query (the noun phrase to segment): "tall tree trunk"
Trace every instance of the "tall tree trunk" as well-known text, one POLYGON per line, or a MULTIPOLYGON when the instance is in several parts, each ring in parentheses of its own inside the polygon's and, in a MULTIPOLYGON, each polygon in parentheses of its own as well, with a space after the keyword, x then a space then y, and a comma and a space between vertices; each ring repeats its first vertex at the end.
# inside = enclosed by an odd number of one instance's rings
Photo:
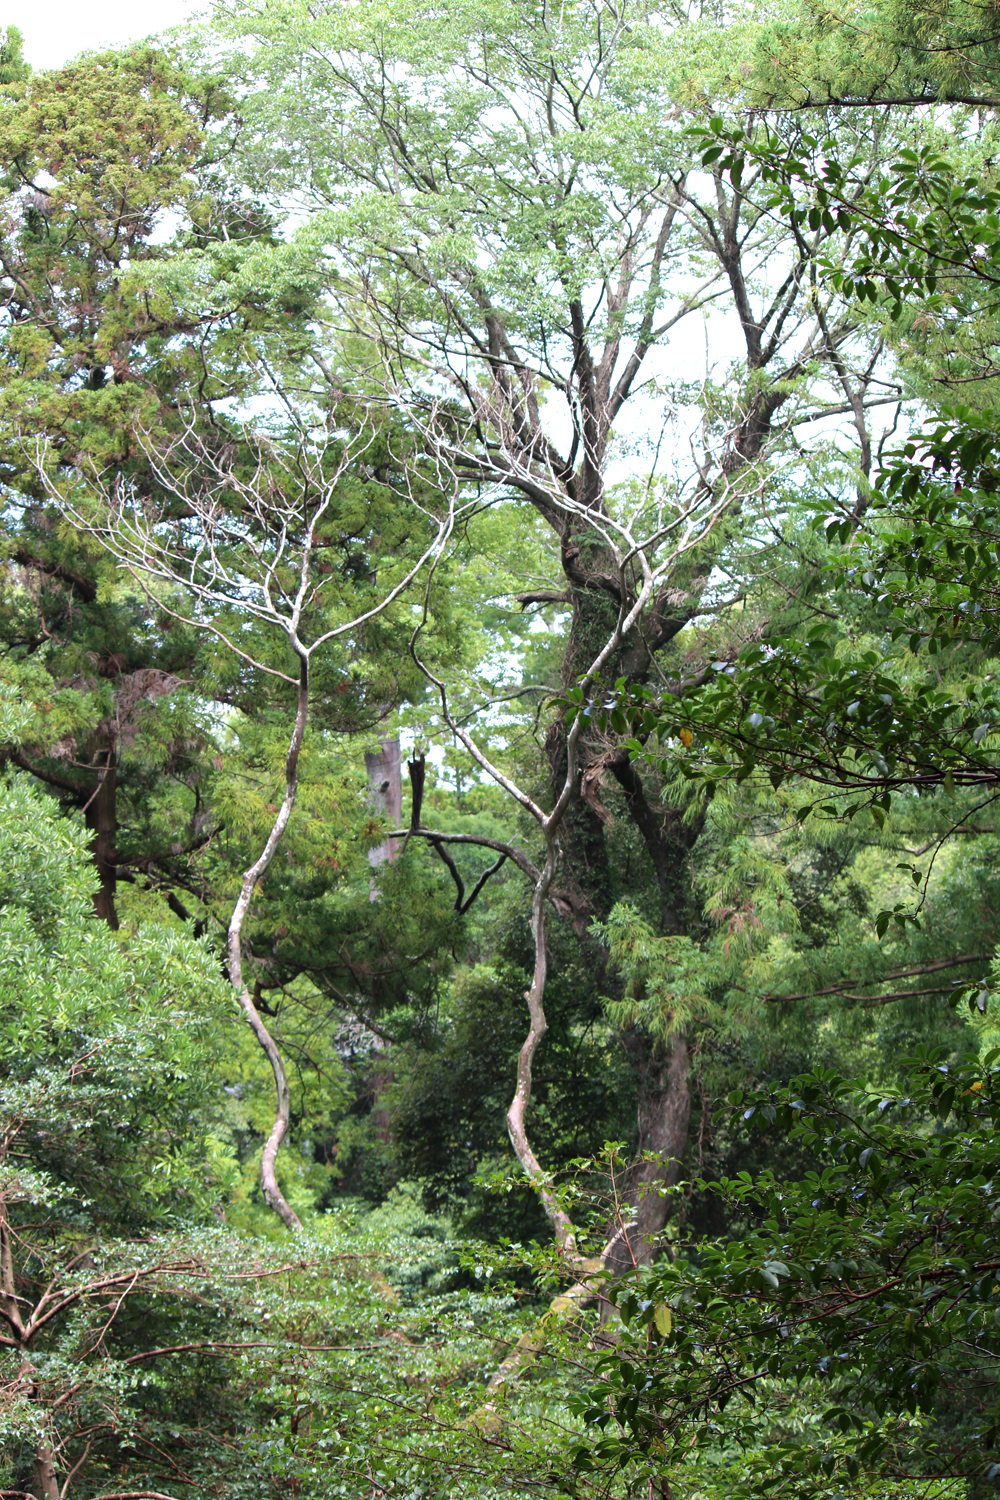
MULTIPOLYGON (((378 752, 365 752, 365 763, 369 784, 369 801, 373 810, 388 819, 393 827, 400 823, 402 804, 401 758, 399 737, 382 738, 378 752)), ((369 851, 368 860, 373 869, 386 862, 393 862, 398 851, 398 840, 389 837, 369 851)), ((372 901, 377 898, 377 885, 373 880, 370 893, 372 901)))
POLYGON ((113 745, 109 743, 104 753, 105 758, 98 785, 85 809, 85 822, 92 835, 91 846, 100 887, 94 897, 96 913, 113 929, 118 929, 119 923, 115 905, 117 872, 117 759, 113 745))
POLYGON ((665 1058, 655 1062, 650 1059, 648 1042, 637 1037, 633 1065, 640 1076, 640 1096, 638 1114, 639 1134, 637 1160, 629 1172, 623 1195, 634 1209, 633 1221, 615 1243, 607 1259, 608 1268, 618 1274, 649 1262, 655 1253, 656 1240, 670 1217, 670 1199, 665 1190, 679 1182, 688 1141, 691 1108, 689 1043, 685 1037, 677 1036, 665 1058))
MULTIPOLYGON (((613 904, 613 878, 606 841, 604 824, 592 805, 582 797, 577 789, 567 809, 560 831, 560 889, 574 898, 574 928, 579 938, 589 942, 587 935, 592 920, 605 920, 613 904)), ((553 791, 562 785, 566 776, 566 738, 563 724, 556 722, 546 736, 545 749, 551 773, 553 791)))
MULTIPOLYGON (((638 1096, 638 1131, 637 1160, 628 1178, 625 1195, 635 1214, 634 1225, 617 1243, 608 1264, 619 1273, 649 1261, 655 1252, 655 1241, 669 1219, 671 1203, 665 1191, 679 1181, 687 1145, 691 1107, 690 1052, 687 1037, 676 1037, 667 1055, 646 1036, 635 1033, 625 1038, 626 1051, 636 1077, 638 1096)), ((680 935, 689 930, 694 914, 688 866, 689 855, 704 826, 704 813, 686 822, 676 808, 650 806, 638 770, 624 749, 609 761, 609 767, 621 787, 631 819, 642 836, 654 868, 660 896, 660 930, 663 935, 680 935)))
MULTIPOLYGON (((615 887, 606 837, 612 819, 598 797, 602 771, 609 770, 621 788, 628 817, 642 838, 653 867, 660 898, 659 930, 664 936, 688 933, 695 913, 688 865, 690 853, 704 827, 704 815, 686 821, 676 808, 650 804, 638 768, 624 747, 610 752, 605 738, 580 746, 581 786, 569 808, 560 835, 563 858, 563 884, 580 889, 587 919, 573 924, 584 942, 591 917, 606 917, 615 887)), ((616 1240, 607 1262, 618 1274, 653 1257, 655 1240, 669 1218, 672 1200, 662 1192, 678 1182, 686 1147, 691 1106, 688 1040, 677 1037, 668 1053, 641 1033, 632 1032, 622 1039, 636 1081, 638 1129, 637 1160, 618 1190, 624 1207, 632 1212, 632 1226, 616 1240)), ((563 660, 563 679, 568 683, 575 680, 589 637, 601 631, 609 602, 586 589, 575 593, 574 623, 563 660)), ((607 663, 603 677, 610 686, 632 656, 649 668, 648 643, 626 636, 617 655, 607 663)), ((556 786, 565 773, 565 735, 561 723, 552 726, 545 746, 556 786)), ((658 622, 659 644, 675 632, 683 620, 664 619, 658 622)), ((608 1225, 609 1239, 619 1226, 608 1225)))

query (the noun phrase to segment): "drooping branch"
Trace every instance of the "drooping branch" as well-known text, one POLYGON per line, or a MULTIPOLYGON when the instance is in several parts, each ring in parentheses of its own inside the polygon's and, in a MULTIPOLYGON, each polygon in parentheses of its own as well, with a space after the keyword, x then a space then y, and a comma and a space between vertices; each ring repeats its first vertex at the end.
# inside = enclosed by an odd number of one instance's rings
POLYGON ((63 563, 39 557, 22 546, 15 548, 11 554, 13 560, 24 568, 58 580, 74 591, 87 603, 92 603, 97 599, 98 593, 95 583, 83 575, 69 568, 63 563))
POLYGON ((490 879, 502 869, 508 856, 503 852, 494 863, 483 871, 477 880, 471 892, 462 905, 457 908, 460 915, 464 915, 471 907, 490 879))
POLYGON ((408 761, 407 766, 411 787, 411 809, 410 830, 414 831, 419 829, 421 825, 422 807, 425 784, 426 768, 425 755, 420 755, 412 761, 408 761))
POLYGON ((442 842, 432 836, 428 836, 428 841, 447 868, 455 884, 457 893, 454 908, 459 915, 464 915, 471 907, 491 877, 500 871, 508 857, 507 852, 501 852, 498 859, 479 876, 470 895, 466 899, 464 884, 460 871, 442 842))
POLYGON ((520 850, 515 846, 484 835, 458 833, 422 827, 392 830, 387 837, 404 837, 408 834, 414 837, 419 837, 440 845, 454 844, 488 848, 509 859, 534 883, 541 876, 538 867, 520 850))
POLYGON ((75 805, 81 806, 89 794, 89 789, 68 777, 37 767, 20 749, 8 748, 5 755, 23 770, 40 780, 64 792, 73 799, 75 805))

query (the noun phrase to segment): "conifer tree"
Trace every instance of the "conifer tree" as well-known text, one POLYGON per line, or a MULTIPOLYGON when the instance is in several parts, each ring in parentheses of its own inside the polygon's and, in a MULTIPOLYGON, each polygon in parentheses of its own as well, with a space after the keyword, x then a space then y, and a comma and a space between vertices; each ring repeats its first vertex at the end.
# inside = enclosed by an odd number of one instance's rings
MULTIPOLYGON (((0 327, 0 469, 4 482, 5 557, 0 605, 4 676, 36 710, 35 731, 10 756, 86 819, 100 882, 96 909, 114 927, 119 877, 162 883, 182 915, 183 858, 205 835, 198 787, 200 756, 209 736, 190 683, 211 681, 197 638, 182 621, 163 614, 61 519, 35 472, 39 449, 62 471, 111 471, 149 490, 148 470, 129 434, 135 420, 169 431, 188 410, 211 428, 216 403, 252 389, 252 342, 262 329, 261 299, 236 283, 245 245, 270 234, 270 220, 233 191, 218 168, 233 126, 230 105, 218 81, 192 76, 167 54, 146 48, 99 56, 7 86, 0 111, 3 318, 0 327), (157 826, 153 805, 171 781, 177 789, 157 826)), ((287 302, 267 315, 287 342, 296 315, 287 302)))

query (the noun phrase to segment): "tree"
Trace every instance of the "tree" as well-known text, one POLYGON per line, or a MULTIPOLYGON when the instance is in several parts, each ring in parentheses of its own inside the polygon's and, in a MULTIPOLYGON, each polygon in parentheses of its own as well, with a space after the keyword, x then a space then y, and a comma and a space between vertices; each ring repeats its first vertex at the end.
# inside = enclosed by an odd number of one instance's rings
POLYGON ((374 1459, 383 1474, 476 1475, 484 1494, 513 1466, 529 1485, 545 1482, 544 1420, 530 1440, 489 1450, 460 1424, 461 1402, 478 1389, 479 1371, 520 1314, 512 1298, 454 1296, 457 1255, 442 1240, 447 1231, 403 1200, 365 1227, 349 1213, 313 1223, 290 1256, 258 1220, 239 1235, 218 1222, 233 1206, 232 1095, 223 1088, 241 1044, 232 1002, 210 949, 158 923, 116 934, 94 916, 87 830, 67 819, 19 772, 0 789, 0 1465, 0 1487, 11 1500, 171 1500, 183 1492, 304 1495, 319 1482, 364 1488, 374 1459), (453 1391, 442 1406, 414 1422, 412 1392, 442 1379, 453 1391))
POLYGON ((872 603, 880 640, 853 650, 839 624, 820 622, 805 641, 775 633, 735 654, 705 692, 665 700, 666 715, 651 705, 639 715, 643 735, 667 738, 680 727, 691 771, 714 787, 720 777, 766 768, 775 786, 791 775, 859 798, 847 810, 871 805, 882 820, 896 795, 963 786, 991 793, 998 780, 991 726, 998 713, 991 667, 998 647, 993 621, 995 584, 995 423, 989 403, 994 373, 989 346, 995 319, 997 193, 979 171, 956 183, 956 162, 931 145, 905 151, 887 172, 869 181, 866 164, 836 152, 821 165, 821 142, 810 136, 798 154, 767 129, 753 142, 715 122, 706 160, 742 173, 748 149, 759 162, 769 198, 799 233, 815 219, 835 220, 853 245, 847 263, 824 267, 829 284, 845 301, 878 304, 900 356, 932 411, 929 418, 881 461, 871 497, 814 519, 845 551, 836 560, 840 588, 872 603))
POLYGON ((191 1253, 170 1237, 180 1209, 208 1218, 225 1185, 213 1177, 206 1142, 218 1104, 217 1063, 227 1006, 216 966, 207 950, 164 930, 144 929, 123 946, 90 919, 92 878, 85 865, 86 833, 59 819, 45 799, 20 779, 7 783, 0 797, 0 1033, 3 1132, 0 1160, 0 1347, 3 1351, 7 1435, 30 1440, 36 1494, 46 1499, 67 1493, 55 1475, 72 1471, 74 1446, 89 1429, 92 1445, 107 1436, 109 1424, 93 1415, 100 1404, 102 1340, 130 1294, 195 1269, 191 1253))
MULTIPOLYGON (((769 1172, 700 1187, 748 1210, 753 1230, 741 1243, 697 1247, 700 1259, 660 1268, 625 1305, 625 1320, 653 1344, 648 1363, 637 1351, 611 1359, 587 1416, 603 1427, 611 1411, 630 1431, 620 1448, 611 1435, 597 1444, 603 1460, 638 1465, 655 1485, 689 1450, 689 1422, 697 1410, 706 1457, 717 1439, 728 1485, 748 1494, 791 1488, 803 1494, 885 1476, 964 1479, 973 1495, 995 1481, 996 1417, 990 1405, 992 1346, 989 1140, 995 1052, 956 1060, 941 1049, 911 1059, 904 1087, 854 1091, 836 1072, 819 1069, 785 1089, 732 1094, 747 1119, 819 1151, 818 1171, 792 1183, 769 1172), (754 1405, 766 1386, 768 1411, 754 1405), (741 1464, 737 1448, 759 1452, 741 1464)), ((820 813, 850 818, 867 803, 880 829, 891 806, 896 820, 914 819, 917 794, 945 793, 952 829, 971 820, 993 802, 996 773, 991 721, 996 643, 992 620, 994 423, 987 406, 993 372, 986 346, 994 311, 994 193, 981 172, 956 181, 956 164, 931 148, 904 153, 891 172, 855 194, 842 159, 811 172, 768 132, 761 155, 776 204, 796 223, 833 212, 861 241, 847 265, 826 268, 838 293, 880 304, 891 336, 933 411, 929 423, 882 461, 871 502, 817 518, 849 552, 833 563, 837 588, 871 606, 876 639, 859 651, 842 623, 815 628, 808 639, 777 635, 734 656, 706 691, 640 714, 636 722, 713 789, 731 776, 746 782, 764 768, 774 786, 799 784, 802 819, 819 804, 803 800, 825 786, 820 813), (958 387, 968 403, 933 413, 958 387), (954 799, 962 785, 987 795, 954 799)), ((914 920, 904 900, 878 917, 878 935, 914 920)), ((742 172, 747 137, 707 153, 742 172)), ((987 1014, 988 980, 952 989, 987 1014)))
MULTIPOLYGON (((867 412, 889 396, 853 317, 812 296, 812 268, 837 225, 798 243, 755 208, 739 181, 694 172, 686 114, 692 48, 719 96, 739 44, 709 26, 667 32, 645 7, 564 6, 556 20, 545 6, 476 4, 455 12, 233 9, 224 22, 258 86, 247 102, 260 132, 281 145, 266 153, 267 171, 299 194, 310 216, 291 246, 275 256, 275 276, 307 255, 321 270, 341 316, 379 350, 386 399, 405 408, 432 452, 466 483, 500 486, 536 509, 558 545, 562 576, 521 596, 525 608, 563 609, 569 617, 561 673, 565 689, 589 673, 621 610, 628 627, 600 663, 595 690, 656 679, 690 621, 713 607, 705 582, 789 443, 820 411, 850 414, 864 476, 872 459, 867 412), (695 504, 716 510, 726 522, 660 570, 649 602, 635 615, 607 537, 631 499, 609 479, 616 444, 627 445, 645 400, 655 404, 661 440, 641 463, 650 516, 695 504), (743 350, 740 368, 726 383, 689 381, 670 369, 666 343, 684 322, 721 303, 734 309, 743 350), (662 463, 687 436, 681 413, 698 407, 690 464, 662 463)), ((694 901, 684 871, 702 824, 656 813, 659 785, 646 786, 620 735, 583 732, 571 748, 568 722, 552 722, 546 748, 552 806, 570 788, 559 834, 580 929, 609 913, 618 879, 599 790, 602 776, 620 784, 625 816, 640 834, 659 887, 662 930, 680 935, 692 924, 694 901)), ((636 1038, 635 1059, 651 1130, 668 1161, 683 1156, 690 1103, 683 1041, 651 1058, 636 1038)), ((863 129, 875 163, 883 130, 863 129)))
POLYGON ((358 491, 346 481, 378 436, 362 412, 353 414, 353 429, 334 426, 294 429, 287 444, 249 431, 240 442, 201 437, 194 420, 185 432, 166 444, 137 424, 133 439, 141 448, 163 502, 160 508, 128 478, 113 472, 105 489, 98 474, 89 484, 82 475, 63 483, 49 449, 37 449, 36 473, 64 514, 122 564, 151 600, 164 588, 191 606, 193 623, 253 670, 282 682, 294 693, 280 805, 274 806, 252 862, 244 871, 227 926, 228 972, 233 991, 272 1069, 276 1096, 275 1120, 261 1155, 261 1181, 265 1199, 291 1229, 302 1225, 279 1187, 274 1163, 290 1122, 290 1098, 284 1060, 261 1015, 244 968, 243 929, 257 887, 267 873, 290 820, 298 792, 299 763, 309 715, 312 678, 337 671, 328 658, 340 641, 351 642, 408 590, 425 566, 444 549, 462 507, 454 489, 412 485, 402 507, 408 514, 395 556, 367 557, 365 571, 335 568, 347 525, 351 543, 372 524, 369 515, 358 521, 358 491), (262 631, 260 650, 245 632, 247 624, 262 631))
MULTIPOLYGON (((148 823, 152 788, 173 779, 195 793, 209 736, 203 708, 189 686, 195 675, 204 689, 212 679, 187 621, 168 621, 61 521, 32 467, 34 447, 42 439, 65 472, 89 463, 148 484, 142 453, 128 436, 137 410, 154 430, 177 430, 179 408, 196 407, 199 421, 211 426, 214 403, 253 389, 254 368, 277 324, 287 347, 302 309, 288 297, 280 310, 239 283, 239 265, 250 244, 272 234, 271 220, 226 180, 221 164, 236 121, 219 79, 195 75, 164 51, 145 48, 97 57, 6 87, 0 111, 2 366, 0 374, 0 471, 4 480, 5 561, 1 621, 5 676, 37 709, 37 729, 11 753, 69 808, 83 812, 92 833, 100 915, 115 927, 118 878, 158 882, 182 914, 183 872, 175 832, 183 794, 160 823, 148 823), (119 848, 121 823, 130 831, 119 848)), ((187 853, 205 836, 194 817, 187 853)))
POLYGON ((30 74, 31 68, 22 57, 23 36, 16 26, 8 26, 5 31, 4 39, 0 47, 0 86, 21 82, 30 74))

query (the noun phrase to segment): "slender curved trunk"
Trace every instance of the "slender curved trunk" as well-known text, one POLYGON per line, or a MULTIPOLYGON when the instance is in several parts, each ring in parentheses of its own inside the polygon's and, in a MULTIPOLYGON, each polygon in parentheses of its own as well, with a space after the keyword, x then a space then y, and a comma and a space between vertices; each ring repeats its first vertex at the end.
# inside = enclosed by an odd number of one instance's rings
POLYGON ((228 931, 229 975, 233 990, 272 1069, 276 1099, 275 1120, 262 1152, 261 1183, 265 1200, 291 1229, 301 1229, 301 1222, 281 1192, 276 1175, 277 1153, 288 1130, 290 1115, 290 1096, 284 1064, 279 1050, 256 1008, 250 990, 243 977, 241 939, 243 924, 257 883, 267 871, 290 817, 297 791, 297 766, 308 715, 309 691, 309 657, 303 653, 300 657, 300 671, 295 719, 286 759, 284 796, 260 856, 243 874, 240 894, 233 912, 228 931))
POLYGON ((557 858, 556 828, 546 828, 546 857, 533 893, 531 926, 534 946, 534 966, 531 985, 524 995, 529 1013, 529 1029, 519 1053, 515 1091, 507 1113, 508 1134, 514 1151, 524 1171, 535 1187, 555 1233, 556 1242, 561 1252, 575 1256, 577 1246, 574 1227, 570 1218, 561 1207, 551 1178, 543 1169, 529 1143, 526 1130, 526 1114, 531 1093, 533 1060, 538 1047, 547 1030, 543 1001, 547 974, 547 955, 545 925, 546 907, 557 858))

